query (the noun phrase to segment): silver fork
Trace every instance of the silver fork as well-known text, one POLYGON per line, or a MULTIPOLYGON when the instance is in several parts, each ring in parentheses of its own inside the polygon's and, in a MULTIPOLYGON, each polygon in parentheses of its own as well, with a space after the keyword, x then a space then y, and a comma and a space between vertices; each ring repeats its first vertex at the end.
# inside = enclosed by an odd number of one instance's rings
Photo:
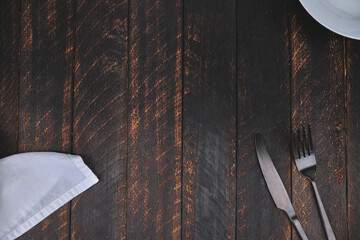
POLYGON ((299 173, 306 177, 310 180, 313 187, 322 220, 328 240, 336 240, 334 233, 332 229, 319 193, 317 186, 314 179, 316 170, 316 160, 315 155, 313 149, 313 145, 310 126, 308 126, 307 134, 308 133, 306 138, 306 132, 304 126, 302 129, 302 137, 300 129, 298 129, 297 134, 293 134, 292 148, 296 166, 299 173))

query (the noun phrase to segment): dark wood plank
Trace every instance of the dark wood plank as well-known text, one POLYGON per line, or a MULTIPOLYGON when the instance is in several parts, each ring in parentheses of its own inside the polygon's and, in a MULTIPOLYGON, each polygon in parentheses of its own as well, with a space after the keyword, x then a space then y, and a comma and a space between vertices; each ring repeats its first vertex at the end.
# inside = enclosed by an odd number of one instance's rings
POLYGON ((126 166, 127 92, 127 50, 128 14, 128 0, 118 1, 108 1, 84 0, 75 2, 76 30, 74 96, 73 147, 74 153, 82 155, 85 162, 94 172, 100 180, 97 184, 72 201, 71 228, 71 239, 126 239, 126 222, 125 218, 126 200, 126 166))
POLYGON ((181 235, 181 132, 182 72, 182 5, 180 0, 164 0, 148 1, 137 0, 131 1, 130 10, 130 46, 129 111, 129 128, 128 191, 127 226, 129 239, 180 239, 181 235))
POLYGON ((17 149, 17 138, 18 116, 18 98, 19 76, 19 49, 20 39, 19 30, 20 22, 19 1, 9 0, 2 0, 0 3, 0 34, 1 32, 0 41, 0 158, 16 153, 17 149))
POLYGON ((291 229, 290 224, 285 213, 276 208, 267 187, 259 165, 254 147, 254 132, 259 133, 263 135, 267 149, 288 191, 289 196, 291 196, 291 162, 289 150, 290 128, 290 97, 288 29, 287 13, 289 1, 285 0, 275 2, 263 0, 262 1, 250 2, 245 1, 239 2, 237 8, 238 54, 238 117, 238 136, 237 143, 238 147, 237 196, 237 239, 291 239, 291 229))
POLYGON ((347 51, 346 52, 346 73, 347 79, 346 106, 347 142, 347 181, 348 191, 347 195, 348 199, 347 205, 348 207, 347 211, 348 215, 348 235, 350 240, 358 239, 360 235, 360 190, 359 192, 360 180, 359 176, 360 172, 360 127, 359 129, 360 121, 360 65, 360 41, 347 39, 346 42, 347 51))
POLYGON ((183 239, 233 239, 235 235, 235 204, 236 192, 235 186, 236 118, 236 78, 235 74, 236 38, 236 20, 235 1, 231 0, 221 1, 204 1, 185 1, 184 6, 184 117, 183 176, 183 219, 182 230, 183 239))
MULTIPOLYGON (((36 151, 50 151, 69 152, 71 148, 71 111, 72 107, 71 98, 72 65, 73 59, 73 39, 72 30, 73 8, 71 1, 49 0, 42 0, 33 2, 21 1, 21 59, 20 82, 19 113, 19 152, 36 151)), ((21 237, 21 239, 67 239, 69 232, 69 204, 67 204, 21 237)))
MULTIPOLYGON (((345 92, 344 83, 344 57, 343 38, 330 32, 315 21, 302 7, 298 1, 294 0, 291 3, 291 46, 292 68, 292 117, 293 130, 310 123, 312 130, 315 152, 317 160, 317 170, 315 178, 327 213, 337 239, 347 239, 346 205, 345 138, 345 107, 344 96, 345 92)), ((293 203, 305 230, 309 237, 313 239, 326 239, 313 192, 309 181, 297 173, 295 165, 293 163, 293 203)), ((294 233, 293 239, 299 239, 294 233)))

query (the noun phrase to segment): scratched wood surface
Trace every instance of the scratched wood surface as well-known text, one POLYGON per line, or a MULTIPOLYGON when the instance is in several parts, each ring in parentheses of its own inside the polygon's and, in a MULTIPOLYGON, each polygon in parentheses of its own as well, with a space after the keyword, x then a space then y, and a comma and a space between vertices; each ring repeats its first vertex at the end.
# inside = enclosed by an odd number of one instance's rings
POLYGON ((290 112, 290 103, 289 58, 287 21, 288 1, 271 2, 265 0, 257 2, 255 8, 253 3, 244 1, 238 2, 237 9, 238 18, 237 23, 237 60, 238 101, 237 130, 238 128, 237 144, 237 239, 291 239, 290 223, 285 214, 274 207, 268 207, 274 205, 266 186, 259 166, 254 148, 254 133, 262 134, 269 152, 289 193, 291 186, 290 168, 291 164, 289 149, 290 112))
POLYGON ((346 128, 347 136, 347 166, 346 170, 347 176, 347 190, 348 188, 347 197, 348 201, 347 205, 348 207, 347 211, 348 221, 348 237, 352 240, 359 239, 360 233, 360 193, 359 188, 360 180, 359 176, 360 172, 360 160, 359 162, 360 154, 360 128, 359 130, 360 122, 360 65, 360 42, 358 41, 346 39, 346 44, 346 101, 346 118, 347 130, 346 128))
POLYGON ((75 2, 75 46, 73 90, 73 152, 84 157, 85 161, 98 177, 100 182, 90 189, 73 200, 71 204, 71 239, 126 239, 126 233, 126 156, 127 141, 126 136, 127 130, 127 60, 128 4, 127 0, 112 2, 102 2, 91 0, 75 2))
POLYGON ((177 0, 168 0, 146 1, 130 1, 129 62, 128 146, 127 227, 128 239, 180 239, 181 235, 181 132, 182 74, 182 20, 181 16, 182 10, 181 2, 177 0))
POLYGON ((1 30, 0 43, 0 158, 17 152, 17 137, 18 133, 17 129, 18 125, 17 121, 18 119, 18 99, 19 77, 19 51, 20 35, 18 30, 20 26, 19 11, 19 2, 15 1, 0 1, 0 26, 1 30))
MULTIPOLYGON (((299 2, 294 0, 291 4, 291 39, 292 103, 292 126, 294 131, 302 126, 311 125, 315 152, 317 160, 317 170, 315 178, 328 216, 337 239, 347 239, 346 190, 345 120, 344 51, 344 45, 343 38, 323 28, 303 10, 299 2)), ((294 206, 298 213, 306 233, 314 239, 324 239, 325 237, 319 214, 310 182, 306 178, 299 175, 293 163, 292 188, 294 206)), ((294 233, 293 239, 299 239, 294 233)))
POLYGON ((235 76, 236 36, 236 22, 235 1, 231 0, 221 1, 185 1, 184 6, 184 69, 183 142, 183 222, 182 227, 183 239, 235 239, 235 180, 236 161, 235 157, 236 127, 236 80, 235 76), (213 26, 222 26, 217 28, 213 26))
POLYGON ((0 156, 29 151, 53 151, 78 153, 99 178, 100 182, 58 210, 19 239, 73 239, 299 239, 285 214, 275 207, 261 173, 254 149, 254 132, 261 133, 309 239, 326 239, 312 190, 308 180, 298 174, 290 156, 290 136, 292 131, 307 123, 312 126, 318 165, 316 179, 324 204, 337 239, 360 239, 359 151, 360 145, 359 117, 360 113, 360 45, 358 41, 344 38, 325 29, 309 16, 297 0, 266 1, 216 0, 207 1, 165 0, 132 0, 110 1, 88 0, 15 0, 1 0, 0 7, 0 156))
MULTIPOLYGON (((34 2, 21 1, 21 26, 20 30, 21 38, 20 49, 21 53, 20 62, 19 107, 19 133, 18 152, 37 151, 50 151, 67 152, 71 150, 71 140, 70 133, 72 104, 71 103, 71 92, 70 85, 71 81, 73 56, 71 51, 72 45, 72 3, 68 1, 43 0, 34 2)), ((69 204, 68 203, 21 237, 20 239, 67 239, 69 232, 69 204)))

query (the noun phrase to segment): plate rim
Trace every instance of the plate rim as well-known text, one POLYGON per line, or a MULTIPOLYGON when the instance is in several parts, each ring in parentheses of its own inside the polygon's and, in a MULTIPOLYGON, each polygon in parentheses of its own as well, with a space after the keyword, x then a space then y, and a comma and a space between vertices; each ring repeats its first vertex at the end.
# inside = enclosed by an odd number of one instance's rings
POLYGON ((359 32, 359 36, 355 36, 347 33, 342 32, 330 26, 325 22, 321 20, 320 20, 316 17, 315 16, 314 11, 310 10, 307 5, 303 3, 308 0, 299 0, 299 1, 304 9, 306 10, 308 14, 320 24, 324 27, 333 32, 342 36, 352 39, 356 40, 360 40, 360 34, 359 32))

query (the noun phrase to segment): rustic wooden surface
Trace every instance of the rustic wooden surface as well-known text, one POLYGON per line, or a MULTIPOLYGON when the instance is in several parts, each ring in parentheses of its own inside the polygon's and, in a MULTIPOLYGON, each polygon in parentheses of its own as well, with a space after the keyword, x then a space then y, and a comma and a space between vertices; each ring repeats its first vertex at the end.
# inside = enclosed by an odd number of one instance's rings
POLYGON ((127 53, 128 5, 127 1, 103 2, 90 0, 86 1, 75 1, 75 21, 73 22, 75 33, 72 93, 73 91, 73 121, 72 130, 73 152, 82 156, 87 159, 86 163, 97 174, 101 181, 88 191, 74 199, 71 203, 70 235, 71 239, 125 239, 126 233, 126 160, 127 138, 122 137, 127 135, 127 53))
POLYGON ((127 239, 180 239, 181 235, 181 151, 182 147, 181 128, 182 116, 181 112, 182 94, 182 22, 181 18, 182 10, 181 2, 177 0, 157 1, 130 1, 129 12, 129 62, 128 117, 128 142, 127 220, 127 239))
POLYGON ((237 90, 238 94, 237 115, 237 226, 237 239, 291 239, 290 223, 286 215, 275 207, 269 194, 262 175, 254 149, 254 134, 259 133, 263 134, 270 154, 289 193, 291 192, 290 168, 291 164, 289 148, 290 116, 290 102, 289 59, 287 18, 288 2, 284 1, 273 2, 262 0, 257 3, 256 7, 249 1, 237 2, 237 75, 238 83, 237 90))
POLYGON ((349 239, 358 239, 360 235, 360 193, 359 188, 360 180, 359 176, 360 172, 360 141, 358 140, 360 137, 360 92, 359 94, 360 86, 360 42, 358 41, 346 39, 345 43, 346 51, 345 55, 346 79, 346 123, 346 150, 347 162, 345 171, 347 176, 347 199, 348 233, 349 239))
POLYGON ((234 0, 212 1, 184 1, 184 66, 183 145, 183 221, 182 229, 184 239, 234 239, 235 231, 236 201, 235 197, 236 143, 236 63, 235 59, 236 33, 236 6, 234 0), (215 24, 222 28, 214 28, 215 24))
MULTIPOLYGON (((72 106, 71 101, 72 63, 73 59, 72 50, 72 26, 73 10, 71 1, 51 0, 44 0, 35 2, 21 1, 20 52, 20 70, 19 93, 18 152, 37 151, 53 151, 66 152, 71 151, 71 118, 72 106)), ((68 203, 20 238, 21 239, 67 239, 69 235, 69 221, 70 211, 68 203)))
POLYGON ((3 157, 17 152, 18 130, 18 102, 19 80, 19 60, 20 36, 19 32, 20 22, 19 11, 20 3, 15 1, 0 1, 0 24, 1 28, 0 47, 0 93, 0 156, 3 157))
POLYGON ((309 16, 297 0, 266 1, 216 0, 207 1, 163 0, 150 1, 138 0, 104 1, 92 0, 42 0, 38 1, 16 0, 1 0, 0 5, 1 32, 0 43, 0 156, 29 151, 56 151, 80 154, 99 178, 100 182, 58 210, 24 235, 20 239, 208 239, 300 239, 285 214, 276 208, 268 191, 259 167, 254 149, 254 132, 263 133, 269 152, 282 178, 309 239, 326 239, 311 187, 306 179, 298 174, 290 153, 290 133, 302 125, 311 124, 318 163, 316 179, 327 212, 337 239, 360 239, 360 150, 360 42, 344 38, 325 29, 309 16))
MULTIPOLYGON (((313 140, 317 161, 317 170, 315 178, 327 213, 333 229, 338 239, 347 239, 346 179, 345 132, 345 115, 344 42, 343 38, 325 29, 314 21, 302 8, 299 2, 294 0, 291 4, 291 19, 290 24, 291 44, 292 102, 292 126, 294 130, 309 123, 312 127, 313 140)), ((300 219, 304 221, 304 227, 308 235, 316 239, 324 239, 325 237, 316 202, 310 183, 306 178, 297 174, 295 163, 293 164, 292 183, 293 204, 298 213, 300 219)), ((292 239, 299 239, 297 236, 292 239)))

